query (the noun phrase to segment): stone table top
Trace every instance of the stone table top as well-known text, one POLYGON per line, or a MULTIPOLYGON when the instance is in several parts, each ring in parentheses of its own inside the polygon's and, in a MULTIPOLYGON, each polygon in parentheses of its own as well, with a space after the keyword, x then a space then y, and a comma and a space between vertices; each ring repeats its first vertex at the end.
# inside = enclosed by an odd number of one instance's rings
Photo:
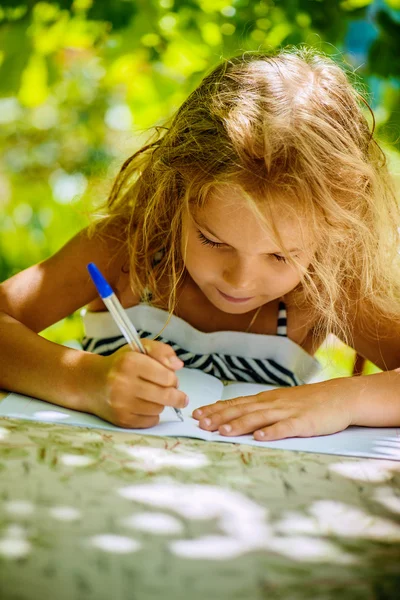
POLYGON ((234 444, 221 444, 183 438, 162 438, 0 418, 0 599, 5 600, 55 599, 60 600, 184 600, 262 600, 338 600, 363 600, 400 598, 400 461, 352 458, 268 449, 234 444))

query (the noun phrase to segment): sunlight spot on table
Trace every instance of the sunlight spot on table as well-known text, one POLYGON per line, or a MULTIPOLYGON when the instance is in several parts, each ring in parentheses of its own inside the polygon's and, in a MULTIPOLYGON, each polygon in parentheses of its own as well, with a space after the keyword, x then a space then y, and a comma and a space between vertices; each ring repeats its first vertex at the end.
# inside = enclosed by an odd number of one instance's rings
POLYGON ((378 487, 374 492, 373 496, 375 500, 387 509, 391 511, 396 513, 400 513, 400 496, 396 496, 393 489, 389 487, 378 487))
POLYGON ((124 498, 175 511, 188 519, 212 519, 224 516, 231 515, 232 524, 243 519, 257 524, 266 517, 267 513, 266 509, 260 506, 239 492, 234 491, 226 488, 208 485, 171 483, 171 484, 156 483, 134 485, 119 489, 118 494, 124 498))
POLYGON ((328 535, 337 535, 343 537, 357 537, 371 539, 377 539, 384 542, 392 542, 400 540, 400 525, 383 518, 369 514, 360 509, 337 501, 329 500, 322 500, 312 504, 309 511, 316 520, 318 525, 318 529, 321 534, 328 535))
POLYGON ((66 466, 86 467, 94 463, 94 459, 87 456, 74 454, 64 454, 60 457, 60 461, 66 466))
POLYGON ((330 542, 312 537, 292 536, 286 538, 279 536, 266 541, 265 548, 299 561, 332 562, 345 564, 356 563, 356 558, 346 553, 338 546, 330 542))
POLYGON ((264 516, 258 513, 245 512, 241 514, 232 507, 231 511, 226 511, 226 514, 221 513, 218 523, 218 528, 229 536, 246 541, 251 539, 251 547, 255 548, 263 545, 264 541, 270 537, 272 533, 270 525, 264 522, 264 516))
POLYGON ((9 538, 17 539, 21 539, 26 537, 27 535, 27 529, 18 524, 10 524, 5 530, 5 536, 9 538))
POLYGON ((0 555, 6 558, 17 559, 25 557, 31 550, 31 545, 26 538, 27 534, 27 530, 23 527, 17 524, 11 524, 4 530, 2 539, 0 537, 0 555))
POLYGON ((300 513, 290 511, 278 522, 275 524, 274 529, 276 532, 283 533, 287 535, 293 534, 305 534, 314 535, 318 534, 318 523, 313 519, 300 513))
POLYGON ((159 534, 172 534, 181 533, 183 527, 181 522, 173 516, 163 513, 144 512, 142 513, 134 514, 120 521, 121 525, 128 527, 159 534))
POLYGON ((34 504, 28 501, 20 500, 12 500, 14 501, 9 501, 4 504, 5 511, 11 515, 15 516, 19 516, 23 517, 32 515, 35 509, 34 504))
POLYGON ((67 506, 56 506, 49 509, 50 516, 57 520, 61 521, 70 522, 77 520, 81 518, 81 512, 77 509, 73 507, 67 506))
POLYGON ((202 559, 225 560, 238 557, 249 550, 249 546, 242 541, 223 536, 206 536, 197 539, 179 540, 173 541, 169 543, 170 550, 175 554, 182 557, 192 559, 202 559))
POLYGON ((395 471, 400 471, 400 464, 393 461, 370 459, 365 461, 343 462, 335 463, 329 466, 329 470, 347 478, 359 481, 378 482, 383 482, 392 479, 395 471))
POLYGON ((6 558, 17 559, 25 557, 31 550, 31 544, 27 540, 23 539, 4 538, 0 539, 0 555, 6 558))
POLYGON ((10 431, 6 428, 2 427, 0 427, 0 441, 4 439, 8 436, 10 435, 10 431))
POLYGON ((102 534, 90 538, 89 543, 93 546, 103 551, 118 554, 124 554, 137 551, 142 546, 139 542, 130 538, 122 536, 110 534, 102 534))
POLYGON ((119 495, 128 499, 173 511, 188 519, 217 521, 212 526, 217 526, 220 531, 226 535, 203 536, 194 540, 177 540, 171 548, 174 552, 191 557, 200 557, 204 556, 222 558, 226 558, 264 547, 265 540, 271 536, 271 527, 266 521, 268 514, 265 508, 259 505, 239 492, 216 486, 192 484, 166 483, 159 483, 133 485, 118 490, 119 495))
POLYGON ((69 418, 71 417, 67 414, 60 412, 56 411, 52 411, 48 410, 50 411, 36 411, 32 416, 40 420, 50 420, 48 421, 64 420, 69 418))
POLYGON ((173 467, 183 469, 192 469, 201 468, 209 464, 209 459, 203 454, 199 452, 192 452, 178 448, 172 451, 167 449, 159 448, 136 446, 119 446, 119 449, 123 450, 130 456, 136 459, 135 462, 125 464, 126 467, 134 469, 140 468, 144 470, 158 470, 164 468, 173 467))
POLYGON ((328 500, 315 502, 310 509, 311 516, 306 516, 300 513, 292 512, 287 513, 283 519, 275 524, 273 531, 287 535, 292 533, 310 535, 331 535, 349 538, 377 539, 388 542, 400 540, 400 527, 396 524, 382 518, 367 514, 360 509, 337 502, 328 500))

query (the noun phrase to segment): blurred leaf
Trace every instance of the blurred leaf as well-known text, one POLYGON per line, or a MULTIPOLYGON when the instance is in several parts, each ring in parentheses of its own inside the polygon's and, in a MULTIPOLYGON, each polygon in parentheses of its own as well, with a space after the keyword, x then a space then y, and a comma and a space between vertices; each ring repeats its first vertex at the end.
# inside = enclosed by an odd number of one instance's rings
POLYGON ((0 68, 0 95, 4 96, 9 95, 16 95, 20 84, 21 74, 27 63, 32 49, 31 42, 26 33, 26 23, 20 22, 21 23, 5 24, 0 27, 0 46, 3 58, 0 68))
POLYGON ((292 30, 291 24, 287 23, 280 23, 272 28, 267 35, 264 40, 264 46, 269 47, 275 48, 283 43, 292 30))
MULTIPOLYGON (((106 198, 113 178, 124 158, 143 144, 147 138, 146 129, 170 116, 199 82, 206 71, 222 58, 248 51, 305 43, 314 45, 336 58, 348 60, 369 87, 376 111, 378 135, 392 145, 398 144, 400 127, 400 36, 398 12, 400 0, 383 0, 378 4, 365 0, 280 0, 115 0, 108 2, 77 0, 19 3, 13 0, 2 0, 0 10, 0 274, 2 279, 52 254, 87 223, 94 206, 106 198), (370 38, 364 39, 368 28, 370 38)), ((350 349, 336 346, 331 350, 320 349, 323 359, 331 362, 330 373, 350 373, 355 355, 350 349)), ((81 335, 79 313, 46 331, 44 335, 59 342, 81 335)), ((391 168, 398 171, 398 154, 392 147, 389 151, 391 168)))
POLYGON ((45 60, 43 57, 37 54, 33 54, 29 59, 28 63, 23 72, 21 78, 21 84, 18 96, 21 104, 30 107, 36 106, 43 103, 46 99, 49 93, 49 90, 47 84, 47 68, 45 60))
POLYGON ((215 23, 210 22, 203 24, 201 28, 202 36, 205 42, 211 46, 218 46, 221 42, 221 34, 220 27, 215 23))
POLYGON ((380 31, 380 35, 371 45, 369 56, 369 66, 370 72, 385 77, 400 77, 400 23, 395 22, 390 15, 383 11, 378 11, 376 19, 380 31))
POLYGON ((384 0, 387 5, 391 8, 395 10, 400 10, 400 0, 384 0))
POLYGON ((340 3, 341 8, 345 10, 350 10, 348 11, 356 10, 360 8, 363 8, 369 5, 374 1, 372 0, 345 0, 340 3))
POLYGON ((138 11, 138 6, 139 2, 123 0, 115 0, 103 2, 97 0, 93 2, 87 16, 91 19, 101 21, 107 21, 113 23, 113 29, 117 30, 125 27, 138 11))
POLYGON ((197 44, 188 43, 186 40, 173 40, 168 46, 163 57, 163 64, 169 71, 171 75, 175 74, 183 77, 187 77, 195 72, 202 71, 207 68, 208 65, 207 60, 209 52, 207 47, 197 44))

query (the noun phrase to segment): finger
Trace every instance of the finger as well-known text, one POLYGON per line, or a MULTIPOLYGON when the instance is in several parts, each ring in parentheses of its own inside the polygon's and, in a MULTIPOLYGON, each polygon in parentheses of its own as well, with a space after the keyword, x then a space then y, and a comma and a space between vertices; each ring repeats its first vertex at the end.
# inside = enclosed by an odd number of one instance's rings
POLYGON ((296 437, 310 437, 312 433, 307 434, 302 426, 300 419, 296 418, 286 418, 270 426, 262 428, 254 432, 254 439, 261 441, 270 441, 296 437))
POLYGON ((165 407, 163 404, 153 402, 139 398, 136 398, 135 403, 135 407, 134 409, 136 414, 142 416, 157 416, 161 414, 165 407))
POLYGON ((129 360, 131 363, 131 368, 134 369, 139 379, 146 381, 151 382, 163 387, 177 387, 178 381, 176 374, 169 368, 161 364, 156 360, 148 355, 132 353, 126 356, 125 360, 129 360))
POLYGON ((270 410, 263 408, 242 416, 218 427, 220 435, 235 436, 241 435, 259 430, 263 426, 278 422, 282 419, 287 419, 288 413, 281 410, 270 410))
POLYGON ((109 420, 115 425, 127 429, 140 429, 149 428, 154 426, 158 424, 159 420, 159 415, 154 415, 156 416, 150 415, 146 416, 134 414, 125 413, 122 415, 115 415, 111 416, 109 420))
POLYGON ((145 339, 142 343, 148 355, 155 359, 160 363, 169 368, 174 370, 182 368, 184 364, 183 361, 178 358, 175 352, 172 347, 165 343, 153 340, 145 339))
POLYGON ((192 417, 198 420, 201 418, 209 417, 209 416, 222 411, 229 407, 250 403, 254 403, 257 395, 239 397, 232 399, 220 401, 212 404, 203 406, 193 411, 192 417))
POLYGON ((136 397, 141 400, 148 402, 152 402, 164 406, 168 406, 176 408, 183 408, 187 406, 190 401, 184 392, 173 387, 162 387, 151 382, 138 380, 134 392, 136 397))
MULTIPOLYGON (((202 416, 199 422, 199 426, 203 429, 214 431, 224 424, 239 418, 242 416, 261 409, 260 403, 255 402, 248 402, 250 403, 233 406, 228 408, 224 408, 218 412, 215 412, 205 417, 202 416)), ((221 404, 226 404, 226 401, 221 404)))

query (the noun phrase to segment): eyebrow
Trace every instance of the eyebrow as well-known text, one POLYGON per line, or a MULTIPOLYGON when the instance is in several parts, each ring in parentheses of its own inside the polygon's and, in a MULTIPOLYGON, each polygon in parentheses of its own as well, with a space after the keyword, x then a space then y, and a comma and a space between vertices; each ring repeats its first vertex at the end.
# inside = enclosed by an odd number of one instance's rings
MULTIPOLYGON (((208 226, 203 223, 198 222, 193 216, 193 219, 197 226, 198 226, 205 230, 214 237, 219 239, 224 243, 218 235, 211 231, 211 230, 208 226)), ((299 248, 293 248, 288 250, 288 253, 293 253, 303 251, 299 248)), ((283 252, 280 251, 273 253, 266 253, 269 254, 283 254, 281 253, 283 252)), ((229 245, 231 244, 226 244, 229 245)))

